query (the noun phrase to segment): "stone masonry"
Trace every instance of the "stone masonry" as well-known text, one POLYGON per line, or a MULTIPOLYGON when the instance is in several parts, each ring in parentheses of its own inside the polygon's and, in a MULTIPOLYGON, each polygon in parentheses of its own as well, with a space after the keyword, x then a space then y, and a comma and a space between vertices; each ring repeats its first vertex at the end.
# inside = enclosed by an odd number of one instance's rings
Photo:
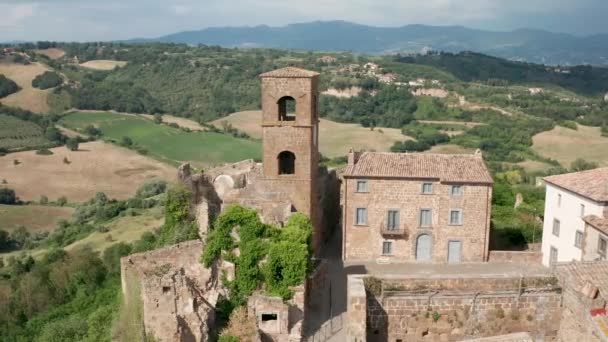
MULTIPOLYGON (((429 262, 440 263, 448 263, 448 242, 453 241, 460 242, 461 250, 460 262, 478 262, 487 261, 488 255, 489 226, 492 191, 491 180, 486 178, 477 182, 469 180, 447 182, 442 179, 430 174, 414 177, 407 175, 402 177, 375 175, 370 171, 368 176, 349 175, 348 170, 344 177, 343 252, 343 260, 350 262, 368 261, 389 262, 415 262, 421 238, 427 238, 431 256, 429 262), (394 232, 386 231, 388 210, 398 210, 399 225, 394 232), (462 224, 450 225, 449 219, 451 210, 460 210, 462 217, 462 224), (359 225, 355 222, 357 208, 365 208, 368 222, 359 225), (420 218, 422 209, 430 209, 432 217, 430 225, 423 227, 420 218), (452 185, 461 185, 462 193, 457 196, 451 195, 452 185), (432 187, 432 193, 426 194, 422 192, 423 183, 429 183, 432 187), (392 249, 390 253, 384 253, 383 242, 392 242, 392 249), (366 191, 358 191, 356 184, 361 181, 366 181, 366 191)), ((477 163, 483 163, 481 156, 470 155, 465 158, 477 163)), ((356 167, 356 156, 352 154, 349 167, 356 167)), ((419 159, 437 159, 430 155, 420 155, 419 159)), ((411 165, 412 169, 419 165, 411 165)))
POLYGON ((485 278, 428 278, 413 279, 408 277, 400 280, 394 278, 366 280, 361 276, 349 276, 348 317, 352 319, 348 324, 349 341, 458 341, 468 338, 484 337, 521 332, 527 332, 536 337, 548 341, 556 339, 560 321, 561 309, 561 294, 554 277, 512 278, 507 277, 485 278), (361 288, 363 281, 369 282, 365 292, 366 303, 362 303, 363 295, 361 288), (366 336, 363 340, 361 326, 365 327, 366 336), (365 325, 360 318, 365 311, 365 325))

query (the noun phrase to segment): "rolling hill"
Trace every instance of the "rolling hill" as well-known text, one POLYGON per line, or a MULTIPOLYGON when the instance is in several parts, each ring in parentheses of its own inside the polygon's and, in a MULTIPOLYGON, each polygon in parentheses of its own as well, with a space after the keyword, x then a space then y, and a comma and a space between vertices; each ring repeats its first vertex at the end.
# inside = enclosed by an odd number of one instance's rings
POLYGON ((499 32, 479 30, 458 26, 442 26, 408 25, 400 27, 375 27, 340 21, 318 21, 314 22, 293 24, 281 27, 260 26, 252 27, 217 27, 194 31, 179 32, 154 39, 139 39, 133 41, 145 41, 179 43, 217 45, 227 47, 254 47, 332 51, 350 51, 362 53, 384 54, 391 53, 418 53, 428 49, 450 52, 473 51, 510 59, 546 64, 561 65, 577 65, 581 64, 608 65, 608 35, 604 34, 584 37, 538 30, 522 29, 509 32, 499 32))

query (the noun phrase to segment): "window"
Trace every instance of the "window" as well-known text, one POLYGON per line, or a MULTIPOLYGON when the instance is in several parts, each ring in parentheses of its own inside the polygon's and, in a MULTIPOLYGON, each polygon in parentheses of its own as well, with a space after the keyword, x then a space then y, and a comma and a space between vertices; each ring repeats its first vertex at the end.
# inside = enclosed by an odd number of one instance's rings
POLYGON ((585 206, 586 205, 582 204, 580 206, 580 216, 582 219, 585 215, 585 206))
POLYGON ((261 315, 261 319, 263 322, 270 321, 276 321, 278 318, 278 314, 271 314, 264 313, 261 315))
POLYGON ((558 251, 556 247, 551 246, 550 253, 550 264, 554 264, 557 263, 558 259, 558 251))
POLYGON ((382 254, 385 255, 392 255, 392 242, 390 241, 384 241, 383 244, 382 254))
POLYGON ((463 219, 462 210, 458 209, 454 210, 450 210, 450 214, 449 223, 451 225, 462 225, 463 219))
POLYGON ((398 230, 399 228, 399 211, 397 210, 388 210, 387 221, 387 230, 392 230, 390 231, 398 230))
POLYGON ((432 194, 433 192, 433 184, 431 183, 423 183, 422 186, 422 193, 425 194, 432 194))
POLYGON ((423 227, 430 227, 432 224, 432 211, 429 209, 422 209, 420 212, 420 226, 423 227))
POLYGON ((561 207, 562 198, 561 194, 558 194, 557 202, 557 206, 560 207, 561 207))
POLYGON ((584 233, 580 231, 576 231, 575 234, 575 244, 574 242, 575 247, 580 248, 582 247, 583 234, 584 233))
POLYGON ((356 217, 355 219, 356 225, 367 225, 367 209, 365 208, 357 208, 356 211, 356 217))
POLYGON ((295 174, 295 156, 292 152, 288 151, 282 151, 278 156, 279 175, 290 175, 295 174))
POLYGON ((278 105, 279 121, 296 121, 295 108, 296 106, 294 98, 286 96, 278 100, 278 105))
POLYGON ((598 255, 599 253, 603 260, 604 258, 605 260, 607 248, 608 245, 608 241, 602 237, 600 237, 598 243, 598 255))
POLYGON ((453 185, 451 188, 451 196, 462 196, 463 192, 463 187, 460 185, 453 185))
POLYGON ((556 219, 553 220, 553 225, 552 232, 554 236, 559 237, 560 233, 560 221, 556 219))
POLYGON ((358 180, 356 184, 356 192, 359 193, 367 193, 368 191, 368 182, 365 180, 358 180))

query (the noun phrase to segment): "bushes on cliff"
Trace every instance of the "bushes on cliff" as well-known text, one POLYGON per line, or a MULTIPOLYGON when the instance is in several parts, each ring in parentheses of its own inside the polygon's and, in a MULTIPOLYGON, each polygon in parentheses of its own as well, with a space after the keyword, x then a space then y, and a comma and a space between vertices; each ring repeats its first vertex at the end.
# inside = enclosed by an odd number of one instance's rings
POLYGON ((202 262, 208 267, 216 260, 222 257, 235 264, 235 279, 231 281, 224 281, 230 292, 230 301, 234 307, 242 305, 253 292, 259 289, 264 289, 269 294, 288 299, 293 295, 290 287, 302 284, 311 268, 310 260, 311 254, 310 242, 312 233, 312 225, 308 217, 302 214, 293 214, 284 228, 280 228, 262 223, 255 210, 244 208, 240 206, 231 206, 215 221, 202 256, 202 262), (237 247, 240 253, 237 257, 234 251, 237 247))
POLYGON ((183 186, 179 185, 168 190, 165 205, 165 222, 159 234, 157 244, 158 247, 196 239, 198 238, 198 228, 191 210, 192 193, 183 186))

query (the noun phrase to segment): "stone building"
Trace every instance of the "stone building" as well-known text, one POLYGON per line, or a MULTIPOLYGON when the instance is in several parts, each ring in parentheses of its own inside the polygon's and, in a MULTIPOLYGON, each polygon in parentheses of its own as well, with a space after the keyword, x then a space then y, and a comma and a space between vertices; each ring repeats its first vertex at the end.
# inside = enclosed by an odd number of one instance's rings
POLYGON ((544 178, 546 185, 545 207, 542 244, 543 262, 545 266, 558 262, 605 259, 608 248, 608 168, 601 168, 587 171, 552 176, 544 178))
POLYGON ((493 181, 480 153, 468 155, 450 155, 403 153, 351 153, 348 157, 348 165, 344 175, 343 194, 343 260, 347 262, 424 262, 441 263, 480 262, 487 261, 492 190, 493 181))

